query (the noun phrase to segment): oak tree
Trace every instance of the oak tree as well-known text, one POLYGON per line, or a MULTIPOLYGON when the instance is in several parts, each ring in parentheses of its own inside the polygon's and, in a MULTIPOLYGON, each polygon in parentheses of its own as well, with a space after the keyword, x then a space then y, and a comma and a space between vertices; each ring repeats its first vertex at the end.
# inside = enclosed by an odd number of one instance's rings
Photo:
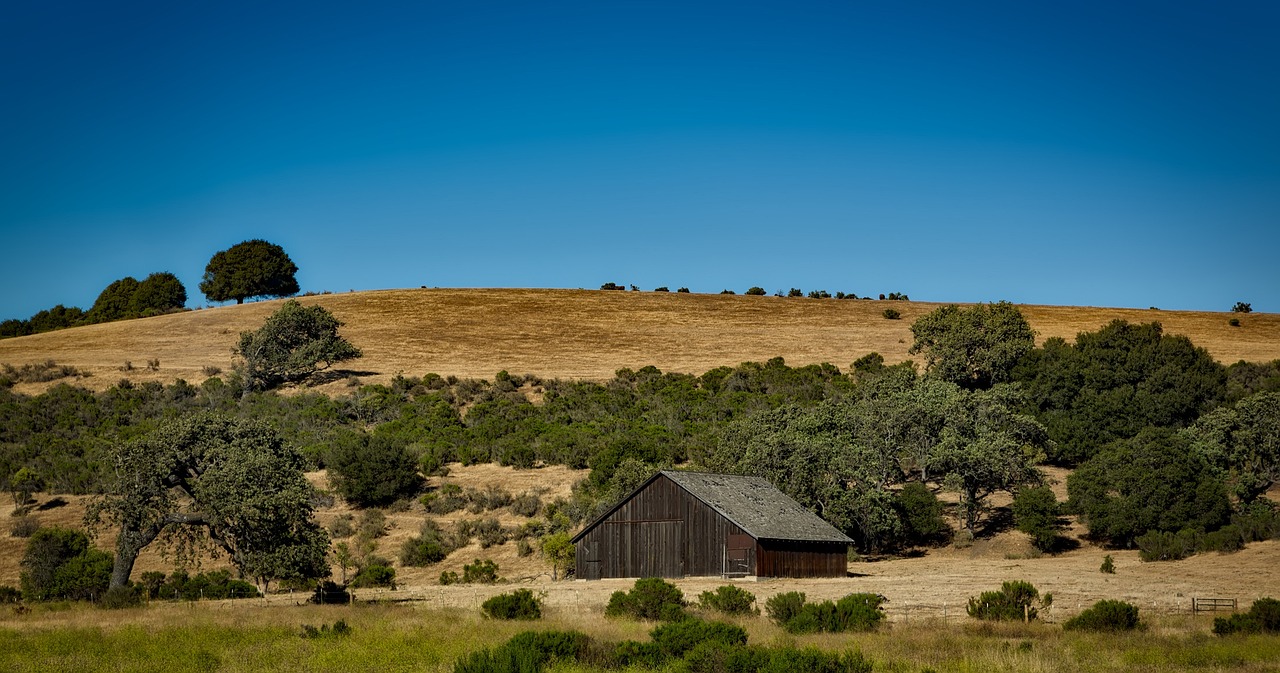
POLYGON ((248 297, 285 297, 298 293, 299 287, 295 277, 298 268, 280 246, 258 239, 238 243, 226 250, 215 253, 207 265, 199 287, 209 300, 219 302, 234 299, 239 305, 248 297))

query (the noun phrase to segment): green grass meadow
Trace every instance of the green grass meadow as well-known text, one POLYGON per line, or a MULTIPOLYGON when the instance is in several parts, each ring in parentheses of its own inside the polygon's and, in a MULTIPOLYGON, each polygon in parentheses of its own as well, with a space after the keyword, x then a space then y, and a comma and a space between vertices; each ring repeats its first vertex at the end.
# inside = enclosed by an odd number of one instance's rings
MULTIPOLYGON (((604 619, 598 611, 554 613, 542 621, 521 623, 486 620, 473 611, 426 609, 407 606, 253 607, 230 604, 154 604, 134 610, 107 611, 85 606, 40 606, 25 614, 6 613, 0 619, 0 670, 17 673, 144 672, 259 672, 450 671, 459 655, 501 643, 525 629, 577 629, 600 641, 646 640, 652 624, 604 619), (331 625, 341 619, 353 628, 350 635, 303 638, 302 625, 331 625)), ((1052 624, 988 624, 969 620, 888 625, 874 634, 789 636, 762 617, 738 618, 753 644, 813 646, 830 650, 860 649, 880 671, 994 672, 1121 671, 1280 671, 1280 637, 1255 635, 1220 638, 1210 634, 1211 620, 1158 616, 1142 631, 1121 635, 1069 633, 1052 624)), ((551 667, 553 671, 592 671, 569 662, 551 667)))

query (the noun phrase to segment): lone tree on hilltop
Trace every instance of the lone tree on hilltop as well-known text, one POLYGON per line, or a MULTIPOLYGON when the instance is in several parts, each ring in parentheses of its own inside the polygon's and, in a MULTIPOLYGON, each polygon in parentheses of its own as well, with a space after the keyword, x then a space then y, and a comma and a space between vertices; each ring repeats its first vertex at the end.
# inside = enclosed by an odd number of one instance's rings
POLYGON ((245 391, 267 389, 283 383, 303 380, 320 370, 338 362, 361 357, 362 351, 336 333, 342 323, 321 306, 304 306, 295 300, 289 300, 277 311, 269 317, 260 329, 241 333, 239 342, 233 352, 244 359, 245 391))
POLYGON ((208 264, 199 288, 211 301, 225 301, 234 299, 241 305, 246 297, 282 297, 294 295, 300 291, 295 276, 297 267, 281 247, 263 240, 254 239, 240 243, 226 250, 215 253, 208 264))
POLYGON ((188 561, 203 550, 223 550, 242 573, 264 583, 274 579, 327 577, 329 572, 325 556, 328 546, 327 534, 312 519, 314 490, 303 474, 304 462, 300 454, 287 446, 276 432, 258 422, 233 420, 210 415, 167 422, 147 437, 119 446, 110 458, 116 480, 89 508, 85 520, 93 530, 110 524, 119 527, 110 587, 125 586, 141 550, 157 540, 172 547, 179 561, 188 561))

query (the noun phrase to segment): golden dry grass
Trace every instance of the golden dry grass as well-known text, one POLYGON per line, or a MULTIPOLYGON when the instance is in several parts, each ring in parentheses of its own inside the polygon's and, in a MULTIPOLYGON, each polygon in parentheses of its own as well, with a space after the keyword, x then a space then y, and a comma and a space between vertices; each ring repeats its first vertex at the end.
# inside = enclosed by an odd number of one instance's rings
MULTIPOLYGON (((365 358, 344 365, 366 382, 385 382, 396 374, 419 375, 430 372, 488 379, 500 370, 551 377, 603 380, 620 368, 653 365, 665 371, 701 373, 715 367, 782 356, 792 365, 829 362, 843 368, 873 350, 892 363, 909 359, 910 323, 941 304, 922 302, 843 301, 734 295, 535 289, 409 289, 303 297, 302 303, 323 305, 347 324, 341 332, 365 351, 365 358), (899 320, 886 320, 881 314, 889 306, 902 312, 899 320)), ((0 362, 17 365, 48 360, 85 369, 94 375, 76 384, 102 390, 122 379, 203 381, 203 366, 231 369, 238 332, 257 328, 280 304, 276 300, 84 327, 0 341, 0 362), (159 371, 144 369, 148 360, 160 360, 159 371), (136 367, 131 373, 119 370, 127 360, 136 367)), ((1021 309, 1042 340, 1055 336, 1071 339, 1080 331, 1092 331, 1117 318, 1135 322, 1160 321, 1169 333, 1186 335, 1223 363, 1280 359, 1280 315, 1022 305, 1021 309), (1232 316, 1242 320, 1240 328, 1227 325, 1232 316)), ((25 384, 18 390, 37 393, 49 384, 25 384)))

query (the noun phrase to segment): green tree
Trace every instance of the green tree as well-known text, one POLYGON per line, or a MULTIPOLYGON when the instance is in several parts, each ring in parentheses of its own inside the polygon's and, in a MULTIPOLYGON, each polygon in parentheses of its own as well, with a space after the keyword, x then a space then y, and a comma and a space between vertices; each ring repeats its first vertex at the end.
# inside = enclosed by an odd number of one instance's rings
POLYGON ((757 286, 753 286, 746 291, 745 294, 751 296, 764 296, 768 293, 761 287, 757 286))
POLYGON ((1017 308, 1006 300, 993 304, 978 304, 966 309, 953 305, 944 306, 918 319, 911 327, 915 339, 909 353, 924 353, 927 374, 951 382, 967 389, 987 389, 995 384, 1011 380, 1011 373, 1020 358, 1034 347, 1035 333, 1017 308))
POLYGON ((552 565, 553 575, 553 581, 566 575, 568 571, 574 568, 576 556, 576 549, 568 532, 560 532, 548 535, 542 539, 541 550, 544 557, 552 565))
POLYGON ((1018 530, 1029 535, 1035 548, 1041 551, 1049 552, 1055 548, 1063 523, 1060 517, 1060 506, 1053 491, 1047 485, 1019 490, 1012 503, 1015 524, 1018 530))
POLYGON ((1230 510, 1225 487, 1207 460, 1191 448, 1189 440, 1167 428, 1148 428, 1131 439, 1115 441, 1068 476, 1069 507, 1080 514, 1092 535, 1106 538, 1118 546, 1132 547, 1137 537, 1151 530, 1173 533, 1187 528, 1213 530, 1227 522, 1230 510))
POLYGON ((186 289, 176 276, 167 272, 159 272, 151 274, 137 285, 129 304, 129 313, 133 316, 142 316, 162 313, 184 307, 187 299, 186 289))
POLYGON ((90 309, 85 316, 86 323, 100 323, 124 319, 133 315, 132 306, 135 294, 139 286, 139 282, 134 277, 125 277, 110 284, 101 292, 90 309))
POLYGON ((1251 304, 1246 302, 1236 302, 1232 309, 1233 312, 1242 313, 1251 313, 1252 309, 1251 304))
POLYGON ((262 240, 254 239, 237 244, 226 250, 215 253, 206 267, 200 289, 209 300, 218 302, 235 299, 239 305, 248 297, 282 297, 294 295, 300 291, 295 276, 298 268, 280 246, 262 240))
POLYGON ((1198 348, 1184 336, 1165 335, 1159 322, 1135 325, 1118 319, 1098 331, 1080 333, 1073 345, 1054 337, 1027 355, 1015 370, 1015 378, 1027 393, 1027 411, 1035 415, 1045 426, 1054 443, 1048 457, 1055 463, 1071 465, 1080 463, 1114 440, 1132 437, 1148 426, 1178 428, 1187 426, 1224 398, 1226 371, 1204 349, 1198 348))
POLYGON ((180 561, 192 559, 201 550, 222 550, 243 573, 265 584, 273 579, 326 577, 329 573, 325 555, 329 543, 323 530, 312 520, 314 490, 303 476, 304 460, 273 431, 257 422, 229 420, 207 414, 166 422, 146 437, 119 446, 110 458, 116 481, 91 504, 85 519, 94 530, 106 524, 118 526, 115 562, 111 577, 111 587, 126 585, 139 552, 157 539, 174 550, 180 561))
POLYGON ((1017 413, 1021 398, 1016 388, 1007 385, 967 394, 960 405, 953 407, 946 426, 929 462, 930 470, 941 478, 947 487, 960 493, 960 505, 966 528, 972 532, 987 508, 986 499, 995 492, 1012 493, 1024 485, 1039 483, 1043 478, 1036 465, 1043 460, 1047 439, 1044 428, 1031 417, 1017 413))
POLYGON ((81 531, 57 528, 42 528, 30 537, 20 565, 21 570, 20 581, 24 596, 29 600, 45 600, 62 599, 81 600, 101 595, 107 588, 111 565, 111 556, 92 547, 88 537, 81 531))
POLYGON ((342 324, 327 310, 320 306, 304 306, 295 300, 289 300, 266 320, 263 326, 255 331, 241 333, 239 343, 233 352, 243 358, 246 391, 269 389, 282 383, 300 381, 335 363, 361 357, 361 351, 337 333, 342 324))
POLYGON ((1280 393, 1268 392, 1246 397, 1233 407, 1221 407, 1203 416, 1184 433, 1198 450, 1222 471, 1237 497, 1245 504, 1254 502, 1280 480, 1280 393))
POLYGON ((35 471, 28 467, 22 467, 9 478, 9 488, 16 508, 21 508, 31 501, 32 495, 43 487, 43 481, 35 471))
POLYGON ((376 435, 363 442, 346 442, 334 448, 326 462, 330 481, 335 491, 349 503, 359 507, 373 507, 386 506, 399 499, 412 496, 420 490, 424 482, 423 478, 418 472, 418 461, 404 446, 390 439, 376 435))

